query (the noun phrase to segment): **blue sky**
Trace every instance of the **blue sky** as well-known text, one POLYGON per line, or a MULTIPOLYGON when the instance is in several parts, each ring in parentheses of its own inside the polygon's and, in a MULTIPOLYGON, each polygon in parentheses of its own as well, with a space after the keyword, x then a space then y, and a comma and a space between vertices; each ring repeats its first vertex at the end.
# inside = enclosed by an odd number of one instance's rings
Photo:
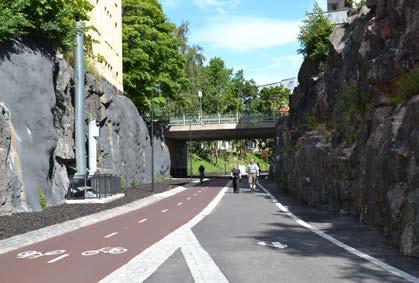
MULTIPOLYGON (((252 78, 259 84, 270 83, 297 76, 302 60, 301 55, 297 54, 298 45, 297 36, 305 11, 312 9, 314 0, 296 0, 292 1, 280 0, 159 0, 167 17, 178 26, 182 21, 189 21, 190 27, 189 44, 199 44, 204 50, 204 54, 207 59, 217 56, 222 58, 228 67, 232 67, 236 71, 243 68, 247 80, 252 78)), ((318 0, 321 7, 325 10, 326 0, 318 0)))

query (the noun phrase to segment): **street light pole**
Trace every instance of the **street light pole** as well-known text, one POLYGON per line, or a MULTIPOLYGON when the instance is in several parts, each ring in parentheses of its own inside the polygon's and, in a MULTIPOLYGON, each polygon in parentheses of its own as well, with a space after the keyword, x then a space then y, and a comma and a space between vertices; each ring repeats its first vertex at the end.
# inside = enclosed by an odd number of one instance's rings
POLYGON ((202 91, 198 91, 198 95, 200 102, 200 124, 202 124, 203 111, 202 108, 202 98, 203 94, 202 91))
POLYGON ((151 105, 151 164, 152 162, 151 171, 151 177, 152 181, 151 186, 152 194, 154 194, 154 154, 154 102, 152 98, 151 105))
POLYGON ((190 178, 192 182, 192 172, 193 174, 192 165, 192 151, 191 144, 192 146, 192 141, 191 126, 192 120, 190 120, 189 123, 189 151, 190 167, 190 178))
MULTIPOLYGON (((154 94, 151 99, 151 164, 151 189, 153 195, 154 193, 155 176, 154 171, 154 94)), ((160 85, 156 85, 156 92, 160 97, 161 90, 160 85)))

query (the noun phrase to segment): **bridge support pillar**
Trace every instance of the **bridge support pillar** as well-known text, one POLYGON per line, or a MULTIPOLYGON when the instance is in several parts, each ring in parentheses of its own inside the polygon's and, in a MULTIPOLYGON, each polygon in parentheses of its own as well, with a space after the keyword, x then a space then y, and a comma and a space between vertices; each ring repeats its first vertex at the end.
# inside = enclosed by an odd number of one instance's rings
POLYGON ((171 163, 171 171, 170 173, 172 177, 187 177, 188 175, 187 164, 187 157, 188 159, 187 150, 187 146, 186 141, 175 140, 171 139, 166 139, 166 145, 168 146, 170 155, 171 163))

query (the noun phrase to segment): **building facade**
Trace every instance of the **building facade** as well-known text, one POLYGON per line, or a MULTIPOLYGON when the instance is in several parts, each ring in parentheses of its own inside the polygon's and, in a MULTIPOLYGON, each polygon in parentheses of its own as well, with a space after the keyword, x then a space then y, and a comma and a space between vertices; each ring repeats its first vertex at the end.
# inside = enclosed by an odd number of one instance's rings
POLYGON ((345 10, 349 9, 348 8, 347 1, 343 0, 328 0, 327 3, 327 11, 330 12, 345 10))
POLYGON ((90 20, 89 25, 94 27, 95 29, 90 32, 93 40, 94 40, 92 48, 95 59, 92 63, 96 72, 119 90, 123 92, 123 83, 122 46, 122 0, 90 0, 94 7, 90 14, 90 20))
POLYGON ((297 78, 290 78, 288 79, 284 79, 284 80, 268 84, 260 85, 256 88, 258 88, 258 91, 260 91, 265 88, 269 88, 278 86, 282 86, 289 89, 292 92, 297 85, 298 87, 298 82, 297 78))

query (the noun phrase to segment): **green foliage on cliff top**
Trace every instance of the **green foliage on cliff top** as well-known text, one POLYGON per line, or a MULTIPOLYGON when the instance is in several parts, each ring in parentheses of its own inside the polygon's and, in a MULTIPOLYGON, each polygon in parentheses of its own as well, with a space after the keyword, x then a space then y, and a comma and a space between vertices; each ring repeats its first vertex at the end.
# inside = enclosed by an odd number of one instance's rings
POLYGON ((74 37, 76 32, 75 21, 77 18, 81 20, 88 20, 88 13, 93 7, 88 0, 16 0, 12 1, 6 0, 0 0, 0 43, 14 37, 22 37, 33 36, 46 40, 56 47, 64 51, 72 47, 74 43, 74 37))
POLYGON ((300 29, 300 32, 298 36, 298 40, 301 47, 298 52, 313 61, 318 62, 324 62, 328 55, 329 51, 329 41, 328 39, 333 30, 333 26, 324 15, 319 5, 316 2, 312 13, 307 14, 300 29))

